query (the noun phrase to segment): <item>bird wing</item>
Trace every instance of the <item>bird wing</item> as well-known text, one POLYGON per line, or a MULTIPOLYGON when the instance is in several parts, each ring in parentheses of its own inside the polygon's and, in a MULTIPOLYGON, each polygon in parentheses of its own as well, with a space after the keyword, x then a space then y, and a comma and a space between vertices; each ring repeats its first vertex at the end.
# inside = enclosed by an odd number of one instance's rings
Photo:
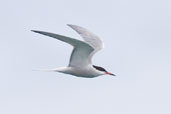
POLYGON ((94 54, 98 51, 102 49, 104 46, 103 42, 101 41, 99 37, 92 33, 88 30, 82 27, 75 25, 68 24, 68 26, 72 28, 74 30, 81 36, 83 37, 84 41, 88 43, 88 44, 94 48, 94 50, 89 57, 89 61, 91 62, 91 59, 94 54))
POLYGON ((32 30, 34 32, 39 33, 44 35, 49 36, 62 41, 67 43, 73 46, 74 47, 71 55, 70 60, 69 66, 82 67, 90 64, 89 60, 88 59, 89 55, 94 51, 94 48, 87 43, 79 40, 75 39, 60 35, 52 33, 40 31, 32 30))

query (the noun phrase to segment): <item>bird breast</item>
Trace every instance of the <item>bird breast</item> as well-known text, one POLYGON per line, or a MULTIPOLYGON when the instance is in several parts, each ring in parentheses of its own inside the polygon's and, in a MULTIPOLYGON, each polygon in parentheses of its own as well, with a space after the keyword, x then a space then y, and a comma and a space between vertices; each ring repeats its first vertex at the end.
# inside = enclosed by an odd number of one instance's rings
POLYGON ((64 70, 62 72, 64 73, 73 75, 79 77, 91 78, 99 76, 105 74, 102 72, 98 71, 92 67, 88 66, 90 67, 83 67, 85 68, 81 67, 68 67, 64 70))

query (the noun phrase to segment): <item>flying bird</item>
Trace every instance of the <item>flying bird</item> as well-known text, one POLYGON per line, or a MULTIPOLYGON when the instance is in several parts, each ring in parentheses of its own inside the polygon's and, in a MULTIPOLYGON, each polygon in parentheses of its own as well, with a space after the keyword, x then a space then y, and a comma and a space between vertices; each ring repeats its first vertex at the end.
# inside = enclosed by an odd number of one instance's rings
POLYGON ((69 28, 70 27, 78 33, 84 40, 84 41, 79 40, 65 36, 60 35, 48 32, 33 30, 31 30, 31 31, 57 39, 67 43, 74 47, 73 48, 70 58, 69 65, 66 67, 61 67, 49 70, 50 71, 59 72, 67 74, 70 74, 78 77, 91 78, 92 78, 107 74, 108 75, 115 76, 115 75, 109 72, 102 67, 98 66, 92 64, 92 60, 91 60, 94 54, 103 48, 103 42, 99 39, 100 38, 86 29, 82 27, 75 25, 68 24, 69 28))

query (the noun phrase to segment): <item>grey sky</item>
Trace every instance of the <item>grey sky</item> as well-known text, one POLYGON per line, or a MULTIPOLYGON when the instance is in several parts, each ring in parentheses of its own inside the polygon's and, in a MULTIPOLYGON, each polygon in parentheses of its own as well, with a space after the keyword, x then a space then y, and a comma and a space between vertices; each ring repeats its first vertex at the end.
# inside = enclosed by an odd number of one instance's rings
POLYGON ((83 1, 79 0, 31 0, 27 1, 19 0, 5 0, 0 2, 0 28, 1 32, 0 37, 0 50, 1 54, 0 59, 0 109, 0 114, 153 114, 171 114, 171 98, 170 85, 171 75, 171 13, 171 1, 167 0, 122 0, 118 1, 110 0, 87 0, 83 1), (93 61, 94 64, 102 66, 117 75, 116 77, 106 76, 90 79, 79 78, 64 74, 44 72, 35 72, 31 69, 42 68, 53 68, 67 65, 72 47, 66 44, 51 38, 31 32, 32 29, 52 32, 77 38, 82 40, 80 36, 70 28, 65 25, 69 23, 83 26, 99 36, 105 44, 105 48, 94 56, 93 61))

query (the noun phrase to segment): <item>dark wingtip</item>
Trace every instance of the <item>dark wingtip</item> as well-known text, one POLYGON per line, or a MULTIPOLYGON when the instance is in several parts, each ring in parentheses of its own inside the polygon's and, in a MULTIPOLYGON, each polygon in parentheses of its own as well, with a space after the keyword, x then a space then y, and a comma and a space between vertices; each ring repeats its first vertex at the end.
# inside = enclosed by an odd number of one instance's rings
POLYGON ((40 32, 35 30, 30 30, 33 32, 38 32, 36 33, 40 32))
POLYGON ((67 24, 67 26, 71 26, 73 24, 67 24))
POLYGON ((72 24, 67 24, 67 26, 72 27, 72 24))
POLYGON ((71 28, 75 26, 75 27, 79 27, 77 25, 71 24, 67 24, 67 26, 71 27, 71 28))
POLYGON ((37 33, 42 34, 42 31, 32 30, 30 31, 37 33))

